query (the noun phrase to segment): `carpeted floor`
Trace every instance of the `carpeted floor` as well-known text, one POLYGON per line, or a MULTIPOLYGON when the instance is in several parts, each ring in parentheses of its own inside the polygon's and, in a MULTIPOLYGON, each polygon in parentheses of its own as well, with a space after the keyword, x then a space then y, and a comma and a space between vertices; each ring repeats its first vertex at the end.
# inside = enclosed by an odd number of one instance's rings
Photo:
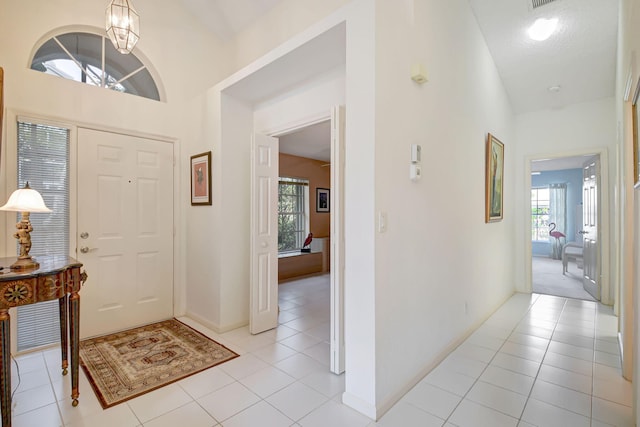
POLYGON ((562 273, 562 261, 544 257, 533 256, 532 259, 532 278, 533 292, 538 293, 594 301, 596 300, 584 289, 582 284, 583 270, 578 268, 575 262, 569 262, 568 267, 568 271, 564 276, 562 273))
POLYGON ((175 319, 165 321, 101 337, 84 340, 80 342, 80 354, 81 364, 103 408, 107 408, 237 357, 237 354, 175 319))

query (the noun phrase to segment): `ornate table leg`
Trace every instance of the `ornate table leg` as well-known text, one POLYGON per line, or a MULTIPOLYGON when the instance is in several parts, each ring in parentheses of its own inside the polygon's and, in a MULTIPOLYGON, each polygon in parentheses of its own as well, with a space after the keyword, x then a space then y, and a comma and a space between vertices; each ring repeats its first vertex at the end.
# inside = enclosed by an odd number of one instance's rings
POLYGON ((2 423, 2 427, 11 427, 11 369, 10 362, 11 358, 10 349, 10 317, 7 308, 4 309, 0 309, 0 343, 1 347, 0 358, 1 369, 0 384, 2 395, 1 401, 2 423))
POLYGON ((61 298, 59 300, 59 314, 60 328, 61 350, 62 363, 61 365, 62 371, 62 375, 67 375, 68 371, 68 328, 67 305, 67 296, 66 294, 61 298))
POLYGON ((71 353, 71 365, 72 403, 74 407, 78 405, 79 390, 78 388, 79 374, 78 370, 79 366, 79 312, 80 297, 77 291, 72 291, 69 298, 70 335, 71 353))

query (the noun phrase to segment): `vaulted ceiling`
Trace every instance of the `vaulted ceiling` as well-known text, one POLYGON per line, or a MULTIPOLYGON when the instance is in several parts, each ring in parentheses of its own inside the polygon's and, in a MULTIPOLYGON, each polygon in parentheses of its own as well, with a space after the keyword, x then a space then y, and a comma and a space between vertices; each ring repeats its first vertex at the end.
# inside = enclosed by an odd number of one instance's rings
MULTIPOLYGON (((614 96, 615 87, 618 11, 618 0, 467 0, 472 8, 512 104, 515 114, 519 114, 546 109, 559 109, 572 104, 586 102, 614 96), (558 18, 558 28, 546 41, 535 41, 528 36, 527 31, 537 18, 558 18)), ((181 0, 187 8, 222 40, 230 40, 278 4, 282 0, 181 0)))
POLYGON ((618 16, 618 0, 469 0, 506 89, 516 114, 545 109, 556 109, 569 105, 614 96, 615 86, 618 16), (546 41, 535 41, 529 37, 527 31, 537 18, 558 19, 558 29, 546 41), (537 8, 533 4, 543 4, 537 8))

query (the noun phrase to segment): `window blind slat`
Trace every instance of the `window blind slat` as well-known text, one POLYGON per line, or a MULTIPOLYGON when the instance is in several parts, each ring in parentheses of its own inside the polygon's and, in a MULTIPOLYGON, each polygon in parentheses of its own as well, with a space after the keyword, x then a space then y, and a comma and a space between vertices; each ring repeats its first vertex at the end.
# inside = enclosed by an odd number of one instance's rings
MULTIPOLYGON (((51 213, 34 213, 29 217, 33 227, 31 255, 69 255, 69 129, 26 122, 18 122, 18 186, 23 187, 27 181, 33 189, 39 191, 51 213)), ((18 352, 54 343, 59 341, 59 303, 55 300, 21 307, 17 309, 17 330, 18 352)), ((16 220, 20 219, 18 213, 16 220)))

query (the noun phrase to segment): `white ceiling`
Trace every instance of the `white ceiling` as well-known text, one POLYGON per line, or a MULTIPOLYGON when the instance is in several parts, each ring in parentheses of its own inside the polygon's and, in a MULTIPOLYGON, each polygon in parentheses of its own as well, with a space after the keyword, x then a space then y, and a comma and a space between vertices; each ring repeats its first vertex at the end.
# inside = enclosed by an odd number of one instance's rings
POLYGON ((280 148, 280 152, 297 156, 330 162, 331 155, 330 142, 330 121, 325 121, 304 128, 292 133, 279 137, 280 148))
POLYGON ((222 40, 227 41, 231 40, 237 34, 249 26, 282 0, 181 0, 185 6, 190 12, 204 23, 208 28, 222 40))
POLYGON ((516 114, 545 109, 556 109, 571 104, 614 96, 615 84, 618 8, 618 0, 557 0, 533 10, 530 0, 469 0, 507 91, 516 114), (527 29, 538 17, 559 19, 558 29, 548 40, 539 42, 528 38, 527 29), (560 92, 552 93, 547 89, 553 86, 560 86, 560 92))
MULTIPOLYGON (((515 113, 519 114, 546 109, 558 109, 567 105, 614 96, 615 84, 618 8, 618 0, 556 0, 534 9, 530 0, 468 0, 472 8, 506 89, 515 113), (527 28, 539 17, 560 19, 558 29, 547 41, 537 42, 528 38, 527 28), (547 89, 554 86, 560 86, 560 92, 552 92, 547 89)), ((229 40, 278 4, 281 0, 181 0, 187 8, 222 40, 229 40)), ((272 91, 257 97, 255 93, 245 94, 246 98, 253 98, 254 102, 272 95, 272 91)), ((291 145, 286 149, 297 155, 303 155, 299 144, 291 145)), ((318 129, 309 130, 310 136, 303 139, 317 139, 318 129)), ((331 58, 336 61, 343 60, 343 51, 331 58)), ((247 85, 245 89, 258 90, 255 86, 247 85)), ((308 151, 320 152, 317 146, 308 151)))

